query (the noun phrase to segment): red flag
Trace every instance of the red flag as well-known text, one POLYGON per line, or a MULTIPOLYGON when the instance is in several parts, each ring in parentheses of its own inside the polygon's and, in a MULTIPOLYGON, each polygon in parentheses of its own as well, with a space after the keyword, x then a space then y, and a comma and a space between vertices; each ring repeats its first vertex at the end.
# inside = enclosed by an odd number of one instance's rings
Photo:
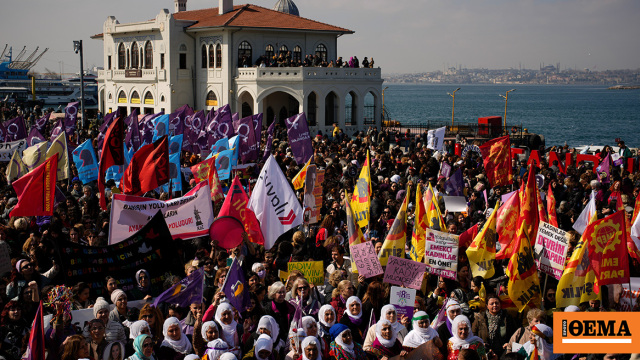
POLYGON ((234 179, 220 211, 217 217, 226 216, 231 216, 242 222, 247 233, 250 241, 254 243, 264 245, 264 240, 259 223, 254 212, 249 208, 247 206, 249 199, 242 186, 237 175, 234 179))
POLYGON ((549 222, 552 226, 558 227, 558 222, 556 208, 556 201, 553 193, 551 184, 549 184, 547 195, 547 210, 548 214, 549 222))
POLYGON ((36 360, 45 359, 45 338, 44 325, 42 311, 42 301, 40 301, 34 320, 32 324, 32 328, 30 333, 28 346, 27 348, 25 357, 22 359, 29 360, 36 360))
POLYGON ((475 225, 471 227, 461 234, 460 233, 459 240, 459 246, 462 247, 469 247, 469 246, 477 235, 478 233, 478 224, 475 224, 475 225))
POLYGON ((540 221, 549 222, 548 218, 547 213, 545 210, 545 208, 541 198, 540 191, 536 186, 535 192, 536 194, 536 199, 538 210, 538 217, 540 221))
POLYGON ((525 230, 527 233, 527 238, 532 242, 530 246, 533 246, 535 241, 540 219, 540 212, 538 206, 538 199, 539 195, 535 175, 535 167, 530 167, 527 181, 524 185, 524 188, 520 192, 521 199, 520 200, 520 212, 516 228, 519 229, 522 224, 525 223, 525 230))
POLYGON ((624 212, 619 211, 609 216, 588 225, 582 237, 587 244, 587 250, 589 254, 590 266, 595 272, 597 281, 597 285, 602 285, 628 283, 630 279, 628 259, 628 252, 626 244, 627 238, 624 212))
MULTIPOLYGON (((211 197, 212 201, 217 202, 222 200, 225 198, 224 195, 215 164, 215 160, 212 166, 209 167, 208 175, 208 179, 210 187, 211 197)), ((248 210, 254 213, 250 209, 246 209, 248 210)))
POLYGON ((511 165, 510 142, 509 136, 505 136, 491 140, 480 146, 480 151, 482 155, 484 167, 489 181, 493 186, 502 186, 510 184, 512 182, 511 165))
POLYGON ((100 194, 100 205, 103 210, 107 210, 106 200, 104 191, 106 170, 112 166, 120 165, 124 165, 124 149, 123 145, 124 131, 124 125, 122 117, 118 117, 108 128, 105 135, 100 159, 98 179, 98 187, 100 194))
POLYGON ((124 193, 130 195, 141 195, 155 189, 169 181, 169 160, 168 137, 165 135, 151 144, 141 147, 133 156, 129 165, 125 171, 122 181, 124 193))
POLYGON ((19 216, 52 216, 53 214, 57 174, 57 170, 58 156, 52 156, 33 170, 12 183, 12 185, 18 197, 18 202, 14 208, 10 212, 10 217, 19 216))
MULTIPOLYGON (((205 180, 208 178, 209 170, 211 167, 215 168, 215 162, 216 158, 214 156, 190 167, 190 169, 197 183, 205 180)), ((211 182, 210 185, 211 187, 211 182)))
POLYGON ((515 241, 512 241, 515 237, 517 229, 516 227, 519 213, 520 213, 520 200, 519 191, 513 194, 497 211, 496 229, 499 236, 497 241, 500 243, 501 247, 500 251, 496 254, 496 259, 501 259, 510 258, 515 246, 515 241))

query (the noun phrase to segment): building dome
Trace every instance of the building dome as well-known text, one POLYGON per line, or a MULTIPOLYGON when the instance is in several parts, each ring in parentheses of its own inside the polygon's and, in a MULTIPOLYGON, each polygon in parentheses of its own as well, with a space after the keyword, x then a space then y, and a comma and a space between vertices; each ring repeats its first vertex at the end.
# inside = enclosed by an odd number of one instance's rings
POLYGON ((298 8, 292 0, 278 0, 273 9, 274 10, 285 13, 297 16, 300 16, 298 8))

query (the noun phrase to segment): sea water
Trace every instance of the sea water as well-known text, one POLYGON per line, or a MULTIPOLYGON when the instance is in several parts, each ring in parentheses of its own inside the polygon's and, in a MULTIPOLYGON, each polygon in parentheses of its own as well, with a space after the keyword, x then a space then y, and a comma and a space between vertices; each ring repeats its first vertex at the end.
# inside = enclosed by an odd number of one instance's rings
POLYGON ((477 117, 494 116, 504 116, 505 100, 500 95, 511 89, 517 90, 509 93, 507 108, 507 128, 516 125, 525 127, 530 132, 541 134, 545 136, 547 146, 562 145, 566 142, 569 146, 594 145, 615 145, 615 138, 621 138, 630 147, 640 147, 640 90, 608 90, 606 85, 456 85, 434 84, 417 85, 393 84, 385 83, 385 107, 391 118, 404 124, 451 123, 452 98, 447 94, 460 87, 455 96, 455 122, 464 123, 477 123, 477 117))

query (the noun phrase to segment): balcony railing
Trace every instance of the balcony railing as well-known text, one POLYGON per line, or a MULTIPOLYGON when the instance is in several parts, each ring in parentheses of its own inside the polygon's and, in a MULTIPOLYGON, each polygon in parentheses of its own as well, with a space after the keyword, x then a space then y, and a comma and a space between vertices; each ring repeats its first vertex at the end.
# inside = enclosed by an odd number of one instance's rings
POLYGON ((280 81, 287 80, 291 81, 314 80, 381 80, 381 68, 334 68, 312 67, 271 67, 269 68, 238 68, 237 75, 237 80, 269 81, 274 80, 280 81))
POLYGON ((155 69, 129 69, 99 70, 98 73, 98 80, 103 81, 116 81, 120 82, 133 81, 151 82, 158 81, 166 81, 166 69, 155 69))

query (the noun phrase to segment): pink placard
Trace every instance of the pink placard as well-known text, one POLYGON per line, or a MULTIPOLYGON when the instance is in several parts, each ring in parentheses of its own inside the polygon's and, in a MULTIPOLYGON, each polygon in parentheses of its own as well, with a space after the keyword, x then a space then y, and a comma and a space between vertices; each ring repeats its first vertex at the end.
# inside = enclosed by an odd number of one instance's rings
POLYGON ((367 278, 379 275, 384 273, 383 269, 377 256, 372 242, 366 242, 364 243, 350 246, 351 256, 356 265, 359 274, 367 278))
POLYGON ((387 265, 383 281, 392 284, 403 286, 417 290, 421 288, 422 282, 426 268, 426 264, 406 259, 390 256, 387 265))

